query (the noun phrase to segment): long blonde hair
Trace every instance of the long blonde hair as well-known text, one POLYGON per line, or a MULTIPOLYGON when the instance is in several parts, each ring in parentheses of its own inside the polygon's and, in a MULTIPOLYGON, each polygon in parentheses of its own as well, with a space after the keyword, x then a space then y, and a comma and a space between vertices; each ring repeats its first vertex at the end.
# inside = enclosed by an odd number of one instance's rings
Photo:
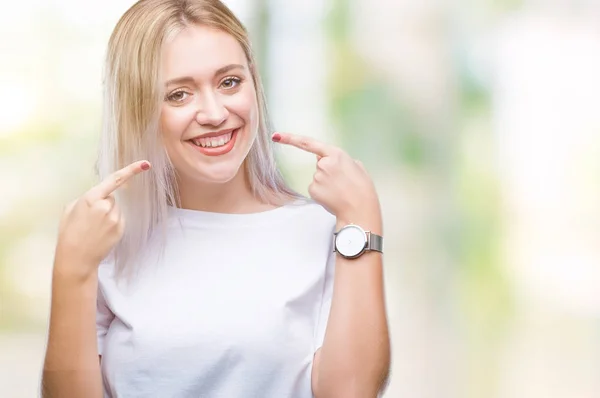
POLYGON ((248 179, 255 196, 264 203, 282 204, 285 198, 297 198, 302 196, 289 188, 276 166, 264 93, 246 29, 230 10, 220 0, 140 0, 123 15, 117 24, 109 40, 104 76, 104 111, 99 156, 97 166, 99 177, 104 178, 111 173, 137 160, 148 159, 153 166, 153 171, 142 174, 131 180, 126 188, 117 194, 117 200, 127 223, 123 238, 116 246, 111 256, 118 276, 131 276, 132 265, 159 225, 164 225, 170 207, 179 205, 175 174, 161 141, 160 122, 160 105, 164 94, 160 75, 161 55, 165 43, 183 29, 191 25, 204 25, 219 29, 231 35, 239 42, 245 53, 256 90, 259 112, 259 123, 257 137, 245 161, 248 179))

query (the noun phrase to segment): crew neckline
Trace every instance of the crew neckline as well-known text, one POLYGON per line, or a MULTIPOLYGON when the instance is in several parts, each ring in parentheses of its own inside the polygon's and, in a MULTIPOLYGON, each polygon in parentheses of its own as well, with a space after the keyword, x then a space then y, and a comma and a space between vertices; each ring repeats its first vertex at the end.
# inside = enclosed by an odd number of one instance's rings
POLYGON ((286 212, 302 205, 312 203, 311 199, 303 198, 299 198, 278 207, 253 213, 225 213, 187 209, 169 206, 169 216, 184 222, 206 226, 216 227, 225 226, 231 226, 254 225, 275 220, 280 220, 286 212))

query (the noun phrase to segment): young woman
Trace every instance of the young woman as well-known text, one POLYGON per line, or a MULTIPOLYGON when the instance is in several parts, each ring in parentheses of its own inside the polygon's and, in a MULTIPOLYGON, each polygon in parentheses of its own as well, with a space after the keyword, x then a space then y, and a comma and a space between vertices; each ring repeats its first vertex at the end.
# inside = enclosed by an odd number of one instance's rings
POLYGON ((225 5, 217 0, 141 0, 130 8, 119 21, 110 39, 105 74, 105 116, 98 167, 102 181, 68 207, 61 222, 55 257, 49 337, 42 380, 43 397, 155 397, 375 397, 387 379, 390 354, 382 275, 382 219, 377 193, 364 167, 340 149, 299 135, 270 132, 260 80, 245 29, 225 5), (316 172, 309 188, 310 198, 304 198, 285 185, 273 157, 274 142, 316 154, 316 172))

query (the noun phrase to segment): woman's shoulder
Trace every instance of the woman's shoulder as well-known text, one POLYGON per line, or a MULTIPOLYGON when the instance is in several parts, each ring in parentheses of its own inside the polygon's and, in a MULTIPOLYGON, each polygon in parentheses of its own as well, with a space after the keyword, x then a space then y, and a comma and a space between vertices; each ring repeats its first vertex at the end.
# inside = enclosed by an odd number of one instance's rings
POLYGON ((290 202, 287 206, 299 208, 306 212, 311 214, 317 217, 328 219, 333 219, 336 217, 319 203, 313 199, 309 197, 299 197, 290 202))
POLYGON ((298 217, 302 220, 314 226, 317 225, 327 229, 332 229, 335 225, 336 219, 334 215, 330 213, 327 209, 313 199, 311 198, 303 197, 295 200, 286 206, 292 211, 297 212, 298 217))

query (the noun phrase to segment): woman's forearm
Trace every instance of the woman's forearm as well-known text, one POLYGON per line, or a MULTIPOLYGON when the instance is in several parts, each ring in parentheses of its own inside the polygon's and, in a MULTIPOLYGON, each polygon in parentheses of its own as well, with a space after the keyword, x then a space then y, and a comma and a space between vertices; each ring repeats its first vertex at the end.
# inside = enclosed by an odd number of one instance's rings
POLYGON ((103 394, 96 336, 96 319, 97 278, 93 278, 84 281, 73 277, 64 271, 64 264, 57 263, 54 268, 53 275, 50 323, 46 353, 42 377, 42 398, 73 398, 77 397, 102 398, 103 394))
MULTIPOLYGON (((386 380, 389 371, 390 355, 390 346, 384 295, 382 253, 368 251, 356 259, 345 259, 337 253, 332 303, 324 341, 319 353, 317 383, 318 398, 325 397, 375 397, 386 380)), ((351 222, 377 234, 382 234, 382 221, 379 212, 375 211, 370 214, 364 214, 353 218, 351 222)), ((336 230, 348 224, 350 220, 338 220, 336 230)))

